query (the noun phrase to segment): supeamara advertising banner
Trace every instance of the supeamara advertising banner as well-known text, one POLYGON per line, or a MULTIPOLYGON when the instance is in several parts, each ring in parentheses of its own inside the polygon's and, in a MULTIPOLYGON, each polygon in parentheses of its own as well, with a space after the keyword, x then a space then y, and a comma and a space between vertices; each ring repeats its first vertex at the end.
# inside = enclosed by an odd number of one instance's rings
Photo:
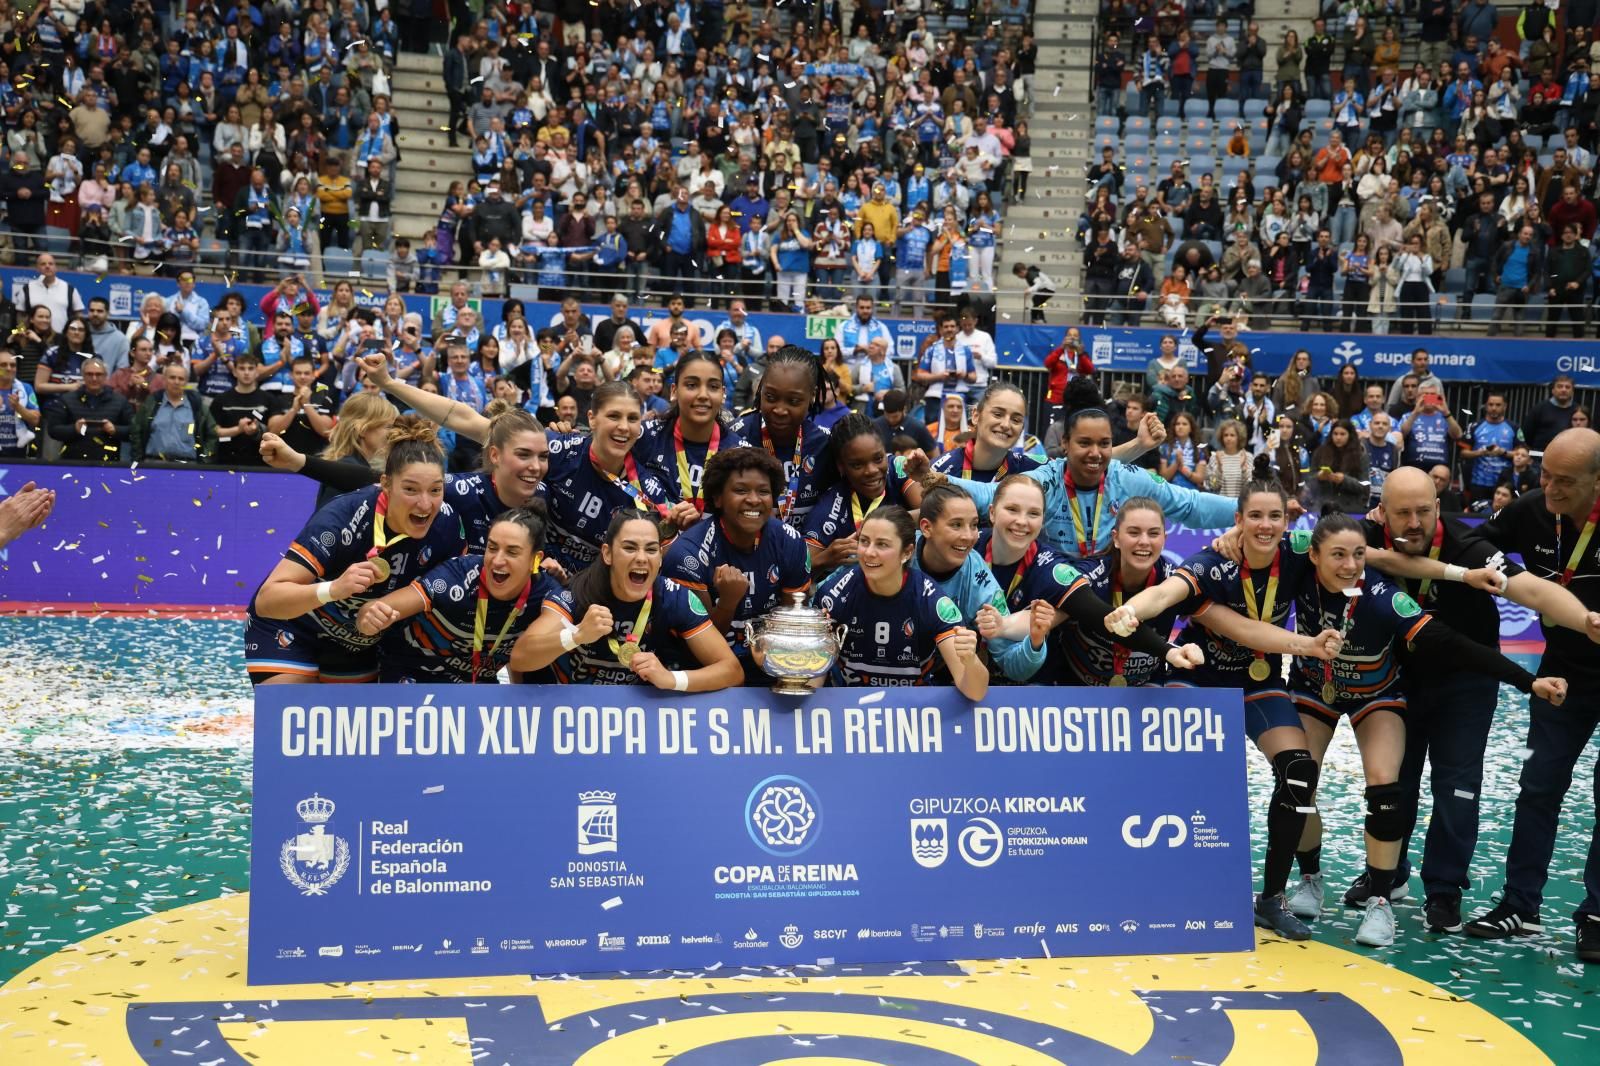
POLYGON ((1253 944, 1250 845, 1241 692, 1221 689, 997 688, 977 707, 952 688, 823 689, 798 700, 753 688, 690 696, 629 687, 419 686, 261 686, 256 692, 248 980, 265 983, 774 965, 1248 950, 1253 944))
MULTIPOLYGON (((1571 374, 1579 387, 1600 387, 1600 344, 1590 341, 1498 338, 1463 334, 1411 336, 1273 331, 1243 331, 1238 338, 1251 349, 1251 366, 1273 375, 1283 372, 1294 352, 1303 349, 1311 353, 1314 373, 1330 378, 1345 364, 1355 365, 1363 379, 1392 380, 1409 371, 1412 353, 1419 347, 1429 350, 1431 370, 1444 381, 1469 381, 1505 384, 1549 382, 1557 373, 1571 374)), ((1203 359, 1192 342, 1192 331, 1127 328, 1080 327, 1081 338, 1098 371, 1141 372, 1158 353, 1162 337, 1178 336, 1180 353, 1192 368, 1204 373, 1203 359)), ((1063 327, 999 324, 995 342, 1003 364, 1042 367, 1045 356, 1063 340, 1063 327)))

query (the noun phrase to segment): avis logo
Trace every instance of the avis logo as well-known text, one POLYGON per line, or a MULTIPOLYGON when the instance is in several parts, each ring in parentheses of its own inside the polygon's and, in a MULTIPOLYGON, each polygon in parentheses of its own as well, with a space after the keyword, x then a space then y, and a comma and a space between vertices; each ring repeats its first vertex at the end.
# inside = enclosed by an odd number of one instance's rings
POLYGON ((1351 341, 1347 339, 1333 349, 1332 356, 1332 362, 1337 367, 1348 365, 1360 366, 1363 362, 1362 348, 1351 341))
POLYGON ((1183 819, 1173 814, 1164 814, 1156 817, 1142 836, 1138 835, 1138 827, 1142 820, 1140 815, 1132 815, 1125 819, 1122 825, 1122 838, 1129 847, 1139 849, 1152 847, 1165 829, 1171 827, 1176 831, 1167 842, 1167 847, 1174 848, 1181 846, 1188 839, 1188 829, 1183 819))

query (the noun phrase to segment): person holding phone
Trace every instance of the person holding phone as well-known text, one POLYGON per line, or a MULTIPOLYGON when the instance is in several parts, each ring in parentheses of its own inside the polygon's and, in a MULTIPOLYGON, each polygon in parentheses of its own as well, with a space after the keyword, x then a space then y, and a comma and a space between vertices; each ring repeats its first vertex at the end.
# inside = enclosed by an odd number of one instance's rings
POLYGON ((1419 392, 1414 408, 1402 420, 1399 428, 1404 440, 1404 464, 1427 470, 1439 465, 1450 466, 1456 442, 1464 435, 1462 429, 1449 410, 1441 392, 1430 390, 1419 392))

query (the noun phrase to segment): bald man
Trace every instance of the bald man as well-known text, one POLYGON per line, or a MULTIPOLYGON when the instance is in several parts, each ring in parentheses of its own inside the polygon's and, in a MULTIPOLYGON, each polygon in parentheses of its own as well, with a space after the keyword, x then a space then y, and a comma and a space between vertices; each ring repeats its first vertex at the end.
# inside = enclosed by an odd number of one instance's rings
MULTIPOLYGON (((1532 752, 1523 764, 1502 902, 1465 926, 1471 936, 1502 938, 1542 932, 1540 910, 1564 797, 1570 786, 1574 766, 1591 741, 1600 717, 1600 652, 1583 635, 1545 624, 1547 646, 1538 674, 1567 678, 1572 689, 1560 708, 1538 698, 1531 699, 1527 747, 1532 752)), ((1600 610, 1600 462, 1600 434, 1584 427, 1561 431, 1545 450, 1539 490, 1522 495, 1473 532, 1504 552, 1520 554, 1531 574, 1567 587, 1590 611, 1600 610)), ((1584 873, 1585 897, 1576 912, 1576 954, 1583 962, 1600 963, 1600 829, 1591 810, 1590 840, 1584 873)), ((1590 639, 1600 639, 1600 626, 1591 626, 1590 639)), ((1596 770, 1595 795, 1600 798, 1600 770, 1596 770)))
MULTIPOLYGON (((1432 765, 1432 813, 1421 863, 1426 923, 1433 932, 1458 932, 1462 929, 1461 900, 1477 838, 1484 754, 1498 696, 1497 680, 1462 668, 1460 664, 1425 660, 1403 648, 1398 650, 1406 696, 1406 750, 1399 781, 1408 788, 1410 812, 1414 819, 1425 760, 1432 765)), ((1570 591, 1507 562, 1501 577, 1489 565, 1497 549, 1456 518, 1441 518, 1436 478, 1412 466, 1392 471, 1384 483, 1380 505, 1366 521, 1369 565, 1398 579, 1413 598, 1466 637, 1493 648, 1499 646, 1499 613, 1492 594, 1504 582, 1506 597, 1545 616, 1551 622, 1583 633, 1592 622, 1600 637, 1600 615, 1592 615, 1570 591)), ((1408 832, 1390 897, 1403 900, 1410 869, 1408 832)), ((1347 904, 1361 907, 1369 894, 1363 874, 1344 896, 1347 904)))

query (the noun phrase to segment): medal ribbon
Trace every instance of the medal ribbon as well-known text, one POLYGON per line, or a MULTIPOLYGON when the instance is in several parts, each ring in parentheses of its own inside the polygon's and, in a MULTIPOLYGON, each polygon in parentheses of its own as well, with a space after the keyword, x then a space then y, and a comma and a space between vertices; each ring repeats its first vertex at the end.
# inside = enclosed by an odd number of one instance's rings
MULTIPOLYGON (((1430 559, 1437 561, 1441 552, 1444 529, 1442 520, 1436 518, 1436 526, 1428 555, 1430 559)), ((1421 581, 1417 598, 1419 602, 1424 602, 1432 584, 1432 578, 1421 581)), ((1385 549, 1394 551, 1392 538, 1386 525, 1384 529, 1385 549)))
MULTIPOLYGON (((1340 628, 1340 635, 1342 640, 1348 634, 1356 607, 1360 598, 1359 594, 1347 597, 1340 628)), ((1326 660, 1323 667, 1324 681, 1324 688, 1333 685, 1333 660, 1326 660)), ((1357 581, 1354 589, 1358 592, 1364 591, 1364 576, 1357 581)), ((1319 585, 1318 592, 1319 607, 1321 606, 1322 590, 1319 585)))
MULTIPOLYGON (((1121 607, 1123 600, 1120 560, 1114 560, 1115 565, 1111 566, 1111 604, 1112 608, 1121 607)), ((1126 663, 1132 651, 1120 642, 1114 645, 1113 676, 1125 676, 1126 663)), ((1158 570, 1158 566, 1152 566, 1145 582, 1145 590, 1155 586, 1158 570)))
MULTIPOLYGON (((970 479, 975 465, 975 445, 974 441, 968 441, 962 448, 962 477, 970 479)), ((1009 454, 1006 456, 996 470, 992 480, 997 483, 1007 475, 1009 454)))
POLYGON ((621 661, 621 650, 623 644, 634 644, 637 648, 641 646, 642 635, 647 625, 651 612, 653 600, 653 587, 646 595, 643 606, 632 627, 630 633, 624 640, 619 642, 615 637, 608 638, 608 645, 615 656, 621 661))
POLYGON ((386 528, 386 517, 389 503, 387 491, 380 491, 376 502, 373 535, 374 543, 367 553, 366 558, 371 559, 376 557, 393 543, 406 539, 406 534, 390 537, 386 528))
MULTIPOLYGON (((1564 587, 1568 586, 1600 522, 1600 498, 1596 502, 1588 517, 1576 545, 1563 570, 1559 583, 1564 587)), ((1558 515, 1557 520, 1557 531, 1559 540, 1560 519, 1558 515)))
MULTIPOLYGON (((483 645, 486 632, 489 595, 487 585, 487 561, 480 570, 475 611, 472 659, 472 684, 478 683, 483 645)), ((497 652, 510 628, 524 610, 534 584, 532 575, 538 573, 542 562, 542 553, 536 553, 528 581, 519 595, 512 610, 499 631, 489 653, 491 657, 497 652)))
POLYGON ((852 514, 855 526, 858 533, 864 519, 880 506, 886 498, 886 491, 872 500, 863 511, 860 496, 852 491, 850 498, 852 514))
MULTIPOLYGON (((1264 599, 1258 607, 1252 575, 1247 562, 1242 559, 1240 568, 1247 612, 1251 620, 1272 622, 1281 569, 1281 544, 1272 558, 1264 599)), ((1265 653, 1257 651, 1253 654, 1256 660, 1265 662, 1265 653)))
MULTIPOLYGON (((1037 557, 1039 547, 1037 539, 1029 544, 1023 556, 1016 565, 1016 569, 1010 582, 1006 595, 1008 602, 1020 585, 1025 575, 1037 557)), ((994 566, 993 553, 994 537, 991 533, 991 538, 984 551, 984 559, 992 571, 994 566)))
MULTIPOLYGON (((680 419, 674 422, 674 442, 679 480, 683 499, 693 503, 697 510, 703 513, 704 509, 703 495, 700 488, 691 484, 690 470, 680 419)), ((706 464, 717 453, 720 442, 721 432, 720 425, 714 422, 706 456, 706 464)))
POLYGON ((1069 506, 1080 556, 1089 557, 1097 553, 1095 549, 1098 543, 1098 533, 1105 503, 1105 477, 1103 473, 1096 491, 1092 526, 1086 542, 1082 512, 1077 497, 1077 489, 1072 479, 1069 467, 1064 476, 1065 487, 1069 497, 1069 506))
MULTIPOLYGON (((804 436, 803 429, 797 429, 792 463, 794 472, 789 478, 786 493, 777 511, 779 519, 787 519, 795 504, 803 457, 802 448, 804 436)), ((763 447, 776 458, 778 453, 764 424, 761 435, 763 447)))
POLYGON ((631 453, 624 456, 624 466, 625 480, 607 470, 598 463, 591 448, 590 460, 595 470, 620 489, 633 500, 639 510, 648 512, 653 509, 663 518, 667 517, 669 510, 664 504, 652 502, 644 492, 640 480, 636 463, 631 453))

